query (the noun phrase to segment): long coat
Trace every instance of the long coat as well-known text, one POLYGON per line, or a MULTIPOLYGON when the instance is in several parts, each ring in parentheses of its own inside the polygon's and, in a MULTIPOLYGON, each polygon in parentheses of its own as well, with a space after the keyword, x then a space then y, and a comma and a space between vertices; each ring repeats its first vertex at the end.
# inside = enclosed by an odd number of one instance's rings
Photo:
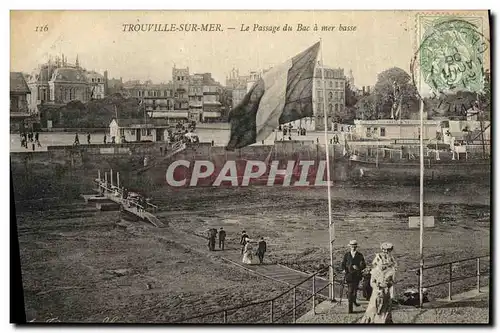
POLYGON ((344 256, 342 264, 342 269, 346 272, 345 275, 346 282, 351 283, 358 283, 362 278, 362 270, 366 268, 366 265, 364 257, 360 252, 356 252, 354 258, 349 251, 344 256), (357 266, 356 269, 352 266, 357 266))

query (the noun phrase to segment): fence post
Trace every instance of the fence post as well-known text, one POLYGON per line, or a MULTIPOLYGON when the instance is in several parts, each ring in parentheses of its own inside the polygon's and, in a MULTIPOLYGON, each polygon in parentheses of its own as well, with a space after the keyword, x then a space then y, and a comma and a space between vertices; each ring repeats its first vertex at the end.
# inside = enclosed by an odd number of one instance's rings
POLYGON ((312 283, 313 292, 312 297, 312 306, 313 314, 317 314, 315 312, 315 292, 316 294, 315 287, 315 276, 313 276, 312 283))
POLYGON ((297 322, 296 321, 296 289, 294 286, 293 291, 293 323, 297 322))
POLYGON ((449 274, 448 291, 448 296, 449 300, 452 300, 452 263, 450 263, 449 266, 449 274))
POLYGON ((478 256, 477 261, 477 290, 479 294, 480 292, 480 259, 478 256))
POLYGON ((226 324, 227 322, 227 312, 228 311, 224 310, 223 315, 223 323, 226 324))
POLYGON ((273 314, 274 300, 271 300, 270 303, 270 323, 273 323, 273 314))

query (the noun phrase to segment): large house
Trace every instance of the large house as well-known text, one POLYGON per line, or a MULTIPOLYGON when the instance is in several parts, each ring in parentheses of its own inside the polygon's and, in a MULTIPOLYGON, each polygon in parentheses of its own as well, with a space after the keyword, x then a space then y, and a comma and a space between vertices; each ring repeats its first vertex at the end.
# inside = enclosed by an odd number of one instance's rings
POLYGON ((28 95, 30 94, 30 90, 24 77, 23 73, 19 72, 10 72, 10 126, 11 130, 20 130, 24 124, 26 119, 30 118, 31 114, 29 113, 28 104, 28 95))

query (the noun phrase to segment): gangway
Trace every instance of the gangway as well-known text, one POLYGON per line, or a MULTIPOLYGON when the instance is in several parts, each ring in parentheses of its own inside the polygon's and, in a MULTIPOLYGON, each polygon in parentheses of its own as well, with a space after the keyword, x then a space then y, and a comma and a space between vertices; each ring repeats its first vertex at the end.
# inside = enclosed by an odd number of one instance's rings
POLYGON ((108 183, 107 177, 108 173, 106 171, 104 181, 100 176, 100 170, 98 170, 98 178, 93 181, 98 186, 94 190, 103 197, 120 205, 123 210, 140 218, 141 219, 149 222, 155 226, 160 228, 165 226, 153 213, 157 211, 158 207, 147 200, 145 200, 142 204, 134 200, 124 197, 124 193, 123 189, 119 187, 119 174, 117 171, 117 187, 113 183, 113 170, 110 171, 111 183, 108 183))

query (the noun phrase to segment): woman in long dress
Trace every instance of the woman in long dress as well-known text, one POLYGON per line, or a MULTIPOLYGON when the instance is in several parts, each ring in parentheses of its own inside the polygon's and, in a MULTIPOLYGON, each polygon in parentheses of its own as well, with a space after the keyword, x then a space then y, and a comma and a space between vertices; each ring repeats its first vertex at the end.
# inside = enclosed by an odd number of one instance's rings
POLYGON ((255 264, 257 263, 257 259, 253 252, 253 247, 252 242, 249 238, 246 243, 244 248, 244 252, 242 261, 244 264, 248 264, 250 265, 255 264))
POLYGON ((371 277, 370 283, 373 289, 373 291, 366 311, 361 321, 363 323, 393 323, 391 311, 392 311, 392 289, 394 282, 394 278, 397 266, 394 258, 390 252, 393 248, 392 243, 383 243, 381 246, 382 252, 376 254, 372 264, 371 277))

